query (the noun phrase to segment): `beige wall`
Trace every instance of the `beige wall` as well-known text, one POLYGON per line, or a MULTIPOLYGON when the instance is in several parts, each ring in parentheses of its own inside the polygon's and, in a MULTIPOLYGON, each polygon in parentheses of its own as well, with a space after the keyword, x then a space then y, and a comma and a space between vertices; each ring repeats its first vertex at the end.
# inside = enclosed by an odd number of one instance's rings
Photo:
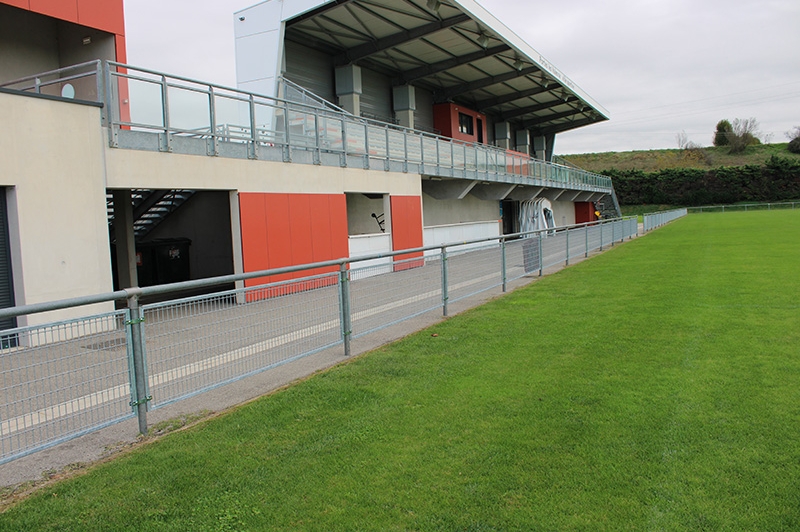
POLYGON ((570 201, 555 201, 551 202, 553 207, 554 220, 557 226, 573 225, 575 222, 575 210, 574 203, 570 201))
POLYGON ((488 201, 479 199, 471 195, 467 195, 463 199, 439 200, 423 193, 423 211, 424 227, 428 227, 449 224, 454 224, 466 222, 489 221, 500 220, 499 201, 488 201))
POLYGON ((397 195, 419 195, 421 191, 421 178, 419 174, 403 174, 372 170, 237 159, 120 149, 106 148, 106 159, 109 188, 182 189, 195 189, 237 190, 243 192, 310 193, 340 194, 347 192, 374 193, 397 195))
MULTIPOLYGON (((9 213, 9 233, 12 254, 16 305, 28 304, 112 291, 112 282, 106 208, 103 154, 104 139, 100 125, 100 109, 96 107, 0 93, 0 146, 4 147, 0 161, 0 186, 8 187, 9 213)), ((84 308, 34 316, 27 323, 38 323, 79 315, 90 313, 84 308)), ((93 306, 95 310, 114 308, 113 304, 93 306)))

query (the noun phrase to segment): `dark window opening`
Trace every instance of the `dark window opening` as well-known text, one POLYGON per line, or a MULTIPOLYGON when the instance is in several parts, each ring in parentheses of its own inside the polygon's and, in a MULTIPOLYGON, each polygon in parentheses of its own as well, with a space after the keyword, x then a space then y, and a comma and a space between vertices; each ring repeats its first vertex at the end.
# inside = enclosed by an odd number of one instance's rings
POLYGON ((463 134, 470 135, 474 135, 473 117, 463 113, 459 113, 459 132, 463 134))

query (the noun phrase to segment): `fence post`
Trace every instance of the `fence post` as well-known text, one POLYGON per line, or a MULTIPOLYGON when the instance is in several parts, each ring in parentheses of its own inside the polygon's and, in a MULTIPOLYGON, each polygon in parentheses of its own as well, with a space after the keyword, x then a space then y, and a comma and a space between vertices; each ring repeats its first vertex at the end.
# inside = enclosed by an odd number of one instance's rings
POLYGON ((585 227, 585 258, 588 258, 589 246, 589 227, 587 224, 585 227))
POLYGON ((542 250, 543 252, 542 237, 542 233, 541 230, 538 234, 538 246, 539 276, 542 277, 543 273, 543 257, 542 250))
POLYGON ((344 347, 344 353, 348 358, 351 354, 351 342, 352 328, 350 303, 349 272, 346 263, 340 263, 339 279, 340 283, 341 313, 341 318, 342 336, 344 347))
POLYGON ((506 241, 504 236, 500 239, 501 251, 502 287, 502 292, 507 292, 507 283, 506 260, 506 241))
POLYGON ((599 251, 603 252, 603 238, 604 228, 606 224, 602 222, 599 224, 600 234, 599 251))
POLYGON ((570 253, 569 242, 569 237, 570 231, 568 227, 565 232, 566 234, 566 256, 565 265, 568 266, 569 264, 570 253))
POLYGON ((442 292, 443 316, 448 316, 448 306, 449 292, 448 283, 447 260, 447 251, 445 246, 441 246, 441 264, 442 292))
POLYGON ((147 404, 152 398, 148 392, 148 382, 146 369, 143 327, 144 317, 137 295, 128 296, 128 320, 126 324, 130 331, 131 351, 131 365, 132 372, 130 376, 132 380, 131 385, 132 396, 130 406, 136 410, 138 421, 138 426, 140 434, 146 434, 148 429, 147 420, 147 404))

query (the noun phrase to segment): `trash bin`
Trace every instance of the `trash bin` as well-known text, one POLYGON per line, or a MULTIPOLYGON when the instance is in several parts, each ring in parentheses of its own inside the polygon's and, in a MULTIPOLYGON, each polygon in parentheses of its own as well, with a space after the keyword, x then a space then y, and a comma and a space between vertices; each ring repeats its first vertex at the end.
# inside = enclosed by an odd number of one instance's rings
POLYGON ((190 279, 190 268, 189 247, 192 241, 187 238, 172 238, 168 239, 157 239, 152 241, 137 243, 136 248, 137 272, 139 286, 149 286, 186 281, 190 279))

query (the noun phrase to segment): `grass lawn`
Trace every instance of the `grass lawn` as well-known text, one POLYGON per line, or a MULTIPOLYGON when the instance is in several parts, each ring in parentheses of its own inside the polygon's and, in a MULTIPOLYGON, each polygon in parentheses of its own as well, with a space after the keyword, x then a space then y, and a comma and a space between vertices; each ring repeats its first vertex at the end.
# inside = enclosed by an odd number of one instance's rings
POLYGON ((800 211, 759 212, 691 215, 641 238, 399 342, 221 416, 163 438, 71 480, 51 485, 0 515, 0 530, 382 530, 791 530, 800 526, 800 211))

